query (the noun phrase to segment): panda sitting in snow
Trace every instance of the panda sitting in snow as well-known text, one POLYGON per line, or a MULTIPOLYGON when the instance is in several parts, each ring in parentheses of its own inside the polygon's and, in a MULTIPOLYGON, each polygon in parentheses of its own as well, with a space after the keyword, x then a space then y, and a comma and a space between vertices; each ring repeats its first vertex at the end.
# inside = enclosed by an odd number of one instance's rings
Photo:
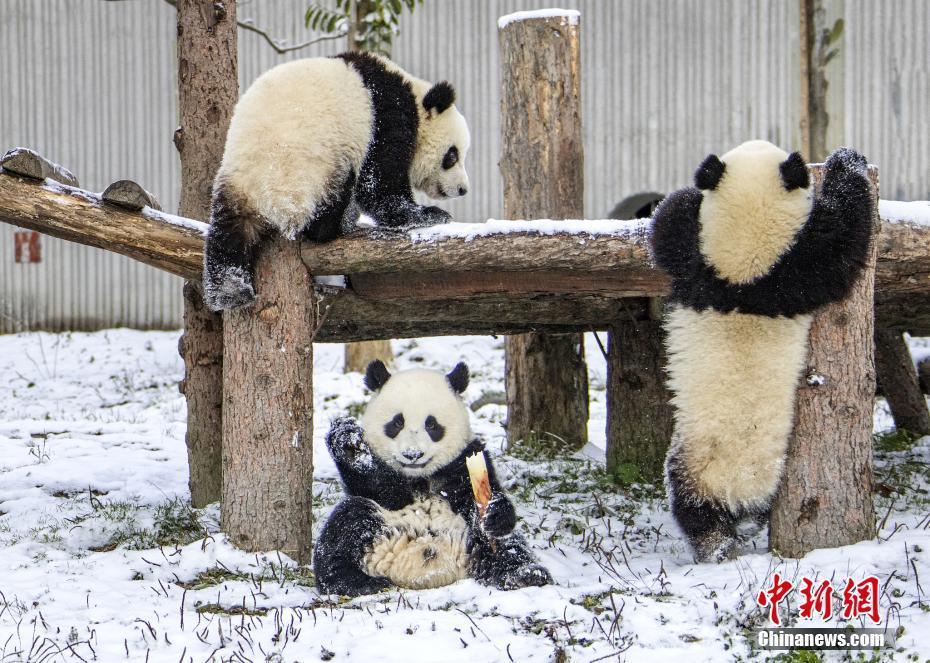
POLYGON ((414 369, 391 375, 380 360, 369 364, 364 383, 375 393, 362 416, 362 427, 352 417, 335 420, 325 440, 339 472, 346 494, 325 523, 315 545, 313 564, 318 586, 322 592, 352 596, 375 593, 392 585, 414 589, 437 588, 467 577, 503 590, 551 583, 550 573, 536 561, 523 538, 514 532, 516 517, 513 505, 503 493, 483 443, 472 436, 467 408, 460 395, 468 385, 469 371, 461 362, 447 376, 437 371, 414 369), (481 517, 472 489, 465 458, 480 453, 486 464, 492 497, 481 517))
POLYGON ((650 242, 657 262, 672 278, 671 306, 666 319, 669 386, 673 393, 675 429, 666 462, 666 481, 672 514, 689 539, 698 561, 721 561, 734 555, 740 520, 765 521, 781 475, 794 416, 796 389, 804 368, 813 313, 819 307, 845 298, 861 273, 869 248, 874 208, 863 156, 843 147, 826 159, 820 196, 814 196, 806 164, 799 153, 788 154, 769 142, 756 140, 742 144, 719 158, 710 154, 695 173, 696 188, 682 189, 668 196, 655 213, 650 242))
POLYGON ((451 216, 441 208, 414 203, 412 188, 437 200, 465 195, 469 186, 464 161, 471 140, 466 122, 454 105, 455 91, 446 81, 433 85, 410 75, 385 58, 367 53, 348 53, 330 58, 309 58, 281 64, 259 77, 238 102, 229 127, 222 162, 214 183, 211 220, 205 246, 204 299, 214 311, 246 306, 254 300, 254 262, 262 242, 275 234, 324 242, 354 227, 361 211, 386 230, 445 223, 451 216))

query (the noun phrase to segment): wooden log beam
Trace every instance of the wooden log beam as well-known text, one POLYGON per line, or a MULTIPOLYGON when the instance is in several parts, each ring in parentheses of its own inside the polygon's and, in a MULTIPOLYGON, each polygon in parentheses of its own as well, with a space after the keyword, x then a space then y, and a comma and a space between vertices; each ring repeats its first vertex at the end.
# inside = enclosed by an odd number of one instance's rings
POLYGON ((930 412, 920 387, 918 374, 916 370, 907 344, 901 332, 878 327, 875 331, 875 364, 878 383, 886 399, 897 429, 906 430, 919 436, 930 435, 930 412))
MULTIPOLYGON (((362 300, 392 302, 385 311, 403 301, 468 300, 492 294, 519 294, 518 300, 529 300, 539 293, 568 293, 574 296, 590 296, 587 306, 604 297, 615 308, 620 297, 654 297, 667 295, 668 277, 652 266, 645 243, 645 225, 630 227, 629 222, 603 221, 596 234, 560 232, 541 234, 515 224, 517 231, 469 238, 456 223, 444 235, 465 234, 421 242, 407 235, 358 233, 324 244, 305 243, 301 248, 302 259, 313 274, 349 273, 355 295, 342 304, 346 321, 362 300)), ((200 280, 205 223, 148 209, 136 212, 103 203, 99 195, 46 180, 43 184, 0 169, 0 221, 51 236, 119 253, 190 280, 200 280)), ((881 327, 909 331, 914 335, 930 335, 930 226, 900 218, 895 221, 884 220, 877 244, 879 253, 876 272, 876 316, 881 327)), ((586 318, 578 326, 606 329, 616 318, 586 318)), ((377 328, 365 323, 349 336, 354 340, 377 328)), ((333 341, 342 340, 325 325, 319 336, 333 341)), ((477 305, 454 308, 457 313, 487 310, 477 305)), ((551 325, 575 325, 575 318, 547 321, 551 325)), ((510 330, 517 321, 509 317, 500 323, 510 330)), ((582 308, 574 305, 563 309, 575 316, 582 308)), ((604 307, 592 309, 592 316, 608 313, 604 307)), ((493 317, 482 328, 493 334, 493 317)))
POLYGON ((0 181, 0 221, 46 234, 58 238, 112 251, 185 278, 199 280, 202 267, 205 223, 150 210, 139 213, 104 203, 98 194, 70 187, 48 180, 38 183, 4 171, 0 181))

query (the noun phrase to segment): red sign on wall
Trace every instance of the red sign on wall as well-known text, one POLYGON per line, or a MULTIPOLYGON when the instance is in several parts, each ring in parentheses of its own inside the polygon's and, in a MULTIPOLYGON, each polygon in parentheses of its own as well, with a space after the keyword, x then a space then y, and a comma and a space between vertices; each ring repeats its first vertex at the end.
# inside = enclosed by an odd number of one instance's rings
POLYGON ((41 262, 41 237, 40 233, 33 231, 18 231, 14 233, 14 261, 17 263, 37 263, 41 262))

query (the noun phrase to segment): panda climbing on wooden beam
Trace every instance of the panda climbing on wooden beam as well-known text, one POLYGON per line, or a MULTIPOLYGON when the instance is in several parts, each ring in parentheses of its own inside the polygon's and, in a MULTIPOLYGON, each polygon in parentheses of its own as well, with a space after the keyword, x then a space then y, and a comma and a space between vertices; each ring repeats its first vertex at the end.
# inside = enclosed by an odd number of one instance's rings
POLYGON ((503 491, 483 443, 471 434, 468 409, 461 397, 469 381, 467 365, 460 363, 447 375, 432 370, 414 369, 391 375, 381 361, 371 362, 364 381, 375 394, 364 411, 361 424, 349 417, 335 420, 325 440, 341 477, 346 496, 331 512, 316 541, 312 565, 321 592, 353 596, 374 593, 393 585, 413 589, 437 588, 467 577, 504 590, 552 583, 550 573, 536 561, 524 538, 514 530, 517 520, 514 506, 503 491), (466 460, 478 454, 486 467, 490 498, 484 505, 477 504, 466 460))
POLYGON ((447 222, 452 217, 439 207, 418 205, 413 198, 413 188, 439 200, 467 194, 469 180, 463 165, 471 142, 467 123, 454 104, 456 92, 447 81, 431 84, 410 75, 386 58, 368 53, 348 53, 330 58, 309 58, 281 64, 259 77, 239 100, 229 127, 222 162, 214 182, 211 221, 205 245, 204 295, 207 306, 216 311, 246 306, 254 300, 254 262, 262 242, 276 232, 290 239, 330 240, 354 227, 361 211, 382 229, 395 230, 447 222))
POLYGON ((798 152, 788 154, 767 141, 749 141, 721 156, 709 155, 695 173, 695 185, 668 196, 656 211, 650 239, 656 263, 672 277, 671 305, 666 317, 669 386, 673 394, 675 429, 666 462, 666 483, 672 514, 688 538, 698 561, 720 561, 734 555, 739 522, 745 519, 765 520, 778 485, 793 424, 796 389, 806 363, 810 323, 817 308, 845 298, 861 273, 869 247, 874 206, 866 173, 866 159, 846 147, 833 152, 824 165, 822 190, 815 199, 804 160, 798 152))

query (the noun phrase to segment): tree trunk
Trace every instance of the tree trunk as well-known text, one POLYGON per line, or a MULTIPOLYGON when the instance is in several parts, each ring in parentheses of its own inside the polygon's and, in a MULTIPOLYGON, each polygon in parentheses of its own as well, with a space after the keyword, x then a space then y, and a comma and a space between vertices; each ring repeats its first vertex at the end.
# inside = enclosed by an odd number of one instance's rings
POLYGON ((312 342, 317 326, 317 303, 312 291, 312 278, 300 259, 299 244, 279 237, 268 244, 257 260, 255 281, 257 297, 251 308, 226 312, 224 320, 223 441, 223 482, 222 527, 235 545, 247 551, 282 550, 302 564, 309 562, 311 553, 313 416, 313 359, 312 342))
MULTIPOLYGON (((213 179, 220 163, 230 118, 238 97, 236 0, 219 3, 209 0, 178 0, 178 45, 179 125, 174 134, 174 142, 180 154, 182 180, 179 215, 208 220, 213 179)), ((187 441, 190 472, 191 499, 194 506, 202 506, 220 499, 222 434, 220 425, 222 405, 222 318, 205 307, 201 301, 199 281, 191 281, 185 286, 184 333, 179 347, 185 363, 184 393, 187 401, 187 441)))
MULTIPOLYGON (((815 315, 810 334, 810 349, 806 372, 798 390, 795 425, 788 449, 784 473, 772 509, 770 527, 770 548, 784 556, 799 557, 814 549, 836 547, 875 537, 875 521, 873 508, 872 423, 875 390, 873 292, 877 243, 873 240, 868 260, 860 278, 847 299, 824 307, 815 315)), ((877 188, 873 190, 875 208, 875 235, 878 231, 877 188)), ((877 173, 870 168, 870 178, 877 183, 877 173)))
MULTIPOLYGON (((346 344, 344 351, 344 372, 364 372, 370 362, 379 359, 389 366, 393 361, 393 353, 390 340, 385 339, 359 342, 346 344)), ((371 0, 355 0, 352 7, 353 11, 347 35, 347 44, 348 50, 353 51, 359 50, 360 46, 356 38, 361 19, 373 10, 371 0)))
POLYGON ((877 328, 875 333, 876 367, 878 382, 887 401, 897 429, 903 429, 919 435, 930 435, 930 412, 919 385, 917 372, 902 332, 888 329, 877 328))
MULTIPOLYGON (((499 33, 502 69, 501 87, 502 151, 500 166, 504 183, 504 217, 509 219, 550 218, 554 219, 583 218, 583 138, 581 124, 579 28, 577 15, 511 21, 499 33)), ((588 411, 587 373, 582 335, 531 335, 509 336, 506 341, 506 384, 508 411, 508 444, 512 444, 548 438, 556 440, 559 447, 566 450, 577 449, 586 444, 588 411)))
POLYGON ((665 458, 672 434, 673 422, 671 395, 666 386, 665 374, 666 356, 660 310, 649 320, 621 319, 610 329, 607 370, 607 441, 606 458, 608 471, 629 481, 661 482, 665 458))

